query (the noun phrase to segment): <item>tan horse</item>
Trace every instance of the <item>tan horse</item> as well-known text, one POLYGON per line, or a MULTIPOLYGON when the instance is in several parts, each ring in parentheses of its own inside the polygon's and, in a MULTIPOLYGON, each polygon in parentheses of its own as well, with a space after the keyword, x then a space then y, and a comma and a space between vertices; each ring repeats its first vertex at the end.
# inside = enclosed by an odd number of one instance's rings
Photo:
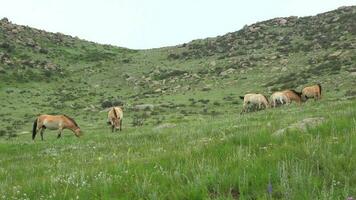
POLYGON ((270 99, 272 108, 273 107, 277 107, 275 106, 286 104, 288 101, 288 97, 282 92, 275 92, 271 95, 270 99))
POLYGON ((108 124, 110 124, 112 129, 112 132, 116 131, 117 129, 121 131, 122 129, 123 111, 121 107, 111 107, 108 113, 108 124))
POLYGON ((302 89, 302 97, 303 101, 305 101, 310 98, 314 98, 314 100, 318 100, 321 99, 321 94, 322 88, 320 84, 316 84, 318 85, 309 86, 302 89))
POLYGON ((261 94, 257 94, 251 93, 253 94, 247 94, 244 96, 240 96, 240 98, 244 100, 243 107, 241 113, 246 112, 248 107, 251 105, 257 106, 259 108, 257 109, 267 108, 269 107, 269 103, 267 98, 263 95, 261 94))
POLYGON ((32 139, 34 140, 36 135, 39 130, 41 135, 41 140, 43 140, 43 134, 45 129, 55 130, 59 130, 59 132, 57 138, 60 138, 62 133, 63 129, 68 129, 72 131, 78 138, 81 134, 81 130, 78 125, 73 119, 68 116, 64 115, 41 115, 37 117, 37 118, 34 122, 33 126, 33 130, 32 139))
POLYGON ((301 95, 301 93, 294 90, 285 90, 282 92, 287 98, 287 104, 289 104, 293 101, 299 104, 299 106, 302 102, 301 95))

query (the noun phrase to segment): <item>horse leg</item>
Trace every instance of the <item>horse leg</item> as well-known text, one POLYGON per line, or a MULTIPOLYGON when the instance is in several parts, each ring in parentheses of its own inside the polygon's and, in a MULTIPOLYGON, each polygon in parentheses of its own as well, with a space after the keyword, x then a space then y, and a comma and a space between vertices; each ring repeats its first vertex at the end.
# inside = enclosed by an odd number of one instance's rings
POLYGON ((119 126, 120 127, 119 130, 122 131, 122 119, 120 119, 119 126))
POLYGON ((46 127, 42 127, 40 131, 41 138, 42 142, 44 140, 43 136, 45 128, 46 127))
POLYGON ((63 129, 59 129, 59 132, 57 136, 57 138, 58 140, 61 136, 63 129))
POLYGON ((114 125, 111 126, 112 132, 114 132, 114 125))
POLYGON ((241 112, 239 113, 242 114, 244 113, 246 108, 246 104, 244 102, 243 107, 243 108, 241 112))

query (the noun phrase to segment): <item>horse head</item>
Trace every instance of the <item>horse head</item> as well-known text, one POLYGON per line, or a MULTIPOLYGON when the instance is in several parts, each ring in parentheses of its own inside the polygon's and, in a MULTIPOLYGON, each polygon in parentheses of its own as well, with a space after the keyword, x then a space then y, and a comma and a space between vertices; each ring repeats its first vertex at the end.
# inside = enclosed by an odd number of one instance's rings
POLYGON ((77 137, 79 137, 83 135, 83 131, 80 131, 82 130, 78 127, 74 129, 74 132, 77 137))

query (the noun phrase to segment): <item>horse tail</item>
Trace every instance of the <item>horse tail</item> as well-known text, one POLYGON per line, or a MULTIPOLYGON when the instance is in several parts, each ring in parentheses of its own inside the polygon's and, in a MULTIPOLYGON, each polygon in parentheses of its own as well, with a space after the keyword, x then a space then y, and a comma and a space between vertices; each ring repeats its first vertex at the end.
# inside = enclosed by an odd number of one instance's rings
POLYGON ((37 127, 37 122, 38 118, 37 117, 33 124, 32 137, 32 138, 34 141, 37 131, 36 132, 37 127))
POLYGON ((321 96, 322 89, 321 84, 317 84, 319 87, 319 91, 321 96))
POLYGON ((240 99, 244 100, 244 96, 239 96, 240 99))

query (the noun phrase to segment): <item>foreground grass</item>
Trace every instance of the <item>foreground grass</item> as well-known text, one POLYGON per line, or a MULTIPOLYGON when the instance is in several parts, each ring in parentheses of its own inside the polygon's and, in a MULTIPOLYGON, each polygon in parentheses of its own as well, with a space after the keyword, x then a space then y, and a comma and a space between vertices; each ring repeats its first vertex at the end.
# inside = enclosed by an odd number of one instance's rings
POLYGON ((106 127, 95 127, 88 129, 85 136, 78 139, 66 132, 65 137, 59 140, 55 139, 55 134, 47 132, 45 136, 46 141, 42 142, 38 139, 34 142, 30 141, 30 135, 25 135, 0 143, 0 194, 2 199, 167 199, 335 199, 344 199, 350 196, 356 197, 356 151, 354 147, 356 143, 356 100, 336 102, 324 100, 320 102, 309 102, 302 107, 292 106, 242 115, 222 115, 218 117, 195 117, 189 122, 179 123, 176 127, 159 129, 151 126, 136 128, 129 128, 118 134, 110 134, 106 127), (305 132, 291 130, 282 136, 274 137, 272 133, 302 119, 315 116, 326 118, 324 123, 305 132))

